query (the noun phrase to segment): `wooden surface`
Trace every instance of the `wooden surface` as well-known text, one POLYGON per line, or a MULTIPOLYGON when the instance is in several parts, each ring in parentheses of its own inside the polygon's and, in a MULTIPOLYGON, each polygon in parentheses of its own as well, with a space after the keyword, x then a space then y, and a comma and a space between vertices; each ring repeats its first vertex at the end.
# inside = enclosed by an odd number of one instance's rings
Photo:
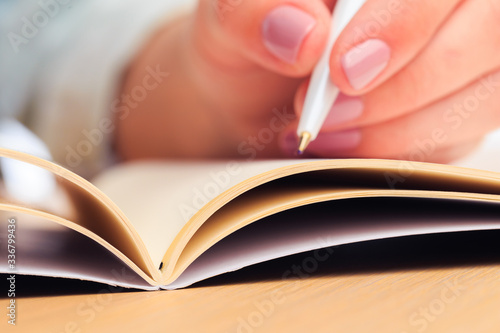
MULTIPOLYGON (((9 327, 3 314, 0 331, 25 332, 296 332, 475 332, 500 332, 500 252, 497 247, 500 232, 478 240, 435 238, 408 242, 404 240, 394 241, 383 249, 375 242, 356 248, 344 247, 334 248, 328 259, 314 262, 314 252, 251 268, 183 290, 150 292, 126 292, 103 285, 87 284, 77 287, 57 286, 63 280, 45 279, 22 279, 17 286, 18 290, 25 288, 27 293, 41 294, 56 291, 62 294, 57 296, 29 296, 17 298, 18 314, 16 327, 9 327), (299 267, 300 273, 290 273, 294 267, 299 267), (28 287, 28 283, 38 284, 28 287)), ((5 309, 6 299, 1 299, 1 308, 5 309)), ((318 258, 324 258, 327 252, 320 252, 318 258)))

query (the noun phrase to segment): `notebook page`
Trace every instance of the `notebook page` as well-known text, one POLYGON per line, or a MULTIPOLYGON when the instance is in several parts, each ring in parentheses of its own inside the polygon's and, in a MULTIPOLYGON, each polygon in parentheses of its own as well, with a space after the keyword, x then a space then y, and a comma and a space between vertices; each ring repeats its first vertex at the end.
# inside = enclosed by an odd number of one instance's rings
POLYGON ((272 161, 259 161, 248 163, 234 161, 214 162, 164 162, 166 161, 136 163, 128 165, 122 165, 107 171, 92 181, 94 184, 114 201, 130 220, 144 242, 154 263, 159 265, 165 253, 175 237, 193 215, 197 211, 210 200, 225 191, 243 181, 259 174, 284 166, 293 165, 307 160, 274 160, 272 161))

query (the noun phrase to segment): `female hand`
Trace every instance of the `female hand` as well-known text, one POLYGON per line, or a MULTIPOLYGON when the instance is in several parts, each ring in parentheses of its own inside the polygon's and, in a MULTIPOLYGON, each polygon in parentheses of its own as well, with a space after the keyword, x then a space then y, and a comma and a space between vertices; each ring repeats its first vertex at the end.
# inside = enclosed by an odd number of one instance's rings
MULTIPOLYGON (((476 146, 484 135, 500 126, 500 0, 450 0, 444 1, 422 0, 369 0, 341 34, 332 52, 330 61, 332 78, 344 94, 333 107, 318 139, 310 144, 308 151, 318 156, 331 157, 335 156, 350 157, 391 158, 421 161, 447 162, 463 155, 476 146)), ((296 99, 296 109, 301 110, 306 89, 305 82, 299 89, 296 99)))
POLYGON ((147 96, 129 112, 117 113, 116 147, 120 155, 126 159, 149 157, 223 157, 251 159, 258 157, 271 157, 286 156, 279 144, 285 134, 284 129, 294 123, 293 99, 299 85, 309 75, 322 52, 328 35, 334 0, 200 0, 196 12, 164 27, 148 42, 132 64, 126 76, 121 96, 132 95, 134 87, 142 86, 152 69, 157 69, 169 74, 157 88, 149 90, 147 96))
MULTIPOLYGON (((155 157, 239 157, 249 159, 260 157, 292 156, 297 146, 295 132, 297 121, 293 116, 292 105, 295 93, 295 110, 299 115, 308 83, 303 81, 310 73, 322 52, 328 35, 334 1, 232 0, 201 0, 197 12, 165 27, 147 44, 129 70, 123 89, 126 94, 145 79, 147 68, 160 68, 170 75, 128 114, 118 117, 117 150, 126 158, 155 157)), ((391 158, 445 162, 463 155, 487 133, 499 126, 500 78, 496 72, 500 67, 499 0, 453 0, 445 1, 419 0, 368 0, 338 39, 331 54, 331 77, 343 93, 334 106, 319 136, 308 148, 308 153, 319 157, 358 157, 391 158)))

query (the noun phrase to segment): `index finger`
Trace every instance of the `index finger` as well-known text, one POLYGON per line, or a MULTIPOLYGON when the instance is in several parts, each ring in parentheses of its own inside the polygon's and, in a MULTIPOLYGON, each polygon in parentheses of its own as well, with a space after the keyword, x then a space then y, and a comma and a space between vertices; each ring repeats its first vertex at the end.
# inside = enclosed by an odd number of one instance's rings
POLYGON ((444 1, 426 0, 368 0, 346 27, 339 37, 332 50, 330 61, 332 79, 343 92, 353 96, 363 94, 373 89, 388 79, 412 60, 432 38, 441 25, 463 0, 448 0, 444 1))

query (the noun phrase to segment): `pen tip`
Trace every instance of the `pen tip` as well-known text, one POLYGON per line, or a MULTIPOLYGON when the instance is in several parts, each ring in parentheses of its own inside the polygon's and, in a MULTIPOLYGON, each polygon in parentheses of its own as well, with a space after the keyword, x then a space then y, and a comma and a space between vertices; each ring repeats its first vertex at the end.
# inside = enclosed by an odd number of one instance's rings
POLYGON ((299 147, 298 145, 297 155, 302 155, 307 147, 311 139, 311 134, 308 132, 303 132, 300 136, 299 147))

